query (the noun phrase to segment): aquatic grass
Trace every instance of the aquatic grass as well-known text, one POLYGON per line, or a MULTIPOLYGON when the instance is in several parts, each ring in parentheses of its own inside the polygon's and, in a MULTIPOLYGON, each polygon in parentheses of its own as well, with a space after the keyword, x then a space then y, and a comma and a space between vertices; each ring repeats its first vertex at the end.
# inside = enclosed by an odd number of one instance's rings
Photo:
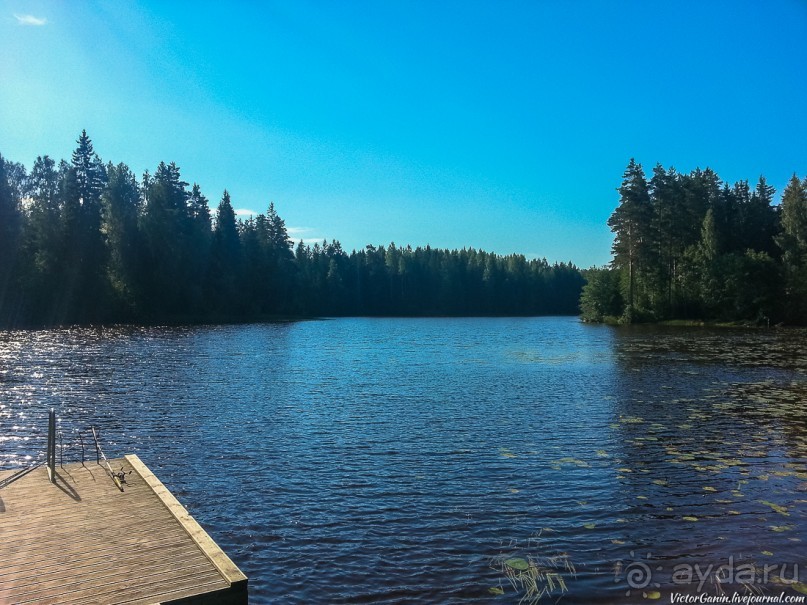
MULTIPOLYGON (((547 557, 529 555, 521 556, 515 556, 511 555, 501 555, 493 559, 492 566, 505 576, 516 593, 521 595, 518 604, 523 605, 535 605, 545 596, 561 595, 568 592, 567 577, 576 577, 576 570, 570 558, 565 554, 547 557)), ((503 594, 498 592, 492 588, 488 590, 493 594, 503 594)))
POLYGON ((784 516, 791 516, 786 507, 777 504, 766 500, 759 500, 760 503, 769 507, 774 511, 784 516))

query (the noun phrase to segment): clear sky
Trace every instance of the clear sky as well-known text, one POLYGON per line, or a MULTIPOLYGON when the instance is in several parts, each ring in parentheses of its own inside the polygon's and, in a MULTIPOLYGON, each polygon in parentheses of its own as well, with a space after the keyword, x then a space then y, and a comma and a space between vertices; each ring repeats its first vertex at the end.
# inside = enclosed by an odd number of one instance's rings
POLYGON ((481 248, 502 254, 517 253, 587 266, 609 261, 611 236, 605 222, 619 199, 615 190, 632 156, 649 172, 657 162, 684 172, 711 165, 726 182, 765 176, 780 193, 792 173, 807 174, 807 0, 674 2, 660 1, 371 0, 247 2, 112 1, 106 2, 0 0, 0 154, 30 167, 38 154, 67 159, 85 127, 103 161, 126 162, 137 175, 163 161, 176 161, 186 182, 198 182, 214 207, 227 187, 238 210, 263 212, 272 200, 296 239, 339 239, 348 250, 383 243, 481 248))

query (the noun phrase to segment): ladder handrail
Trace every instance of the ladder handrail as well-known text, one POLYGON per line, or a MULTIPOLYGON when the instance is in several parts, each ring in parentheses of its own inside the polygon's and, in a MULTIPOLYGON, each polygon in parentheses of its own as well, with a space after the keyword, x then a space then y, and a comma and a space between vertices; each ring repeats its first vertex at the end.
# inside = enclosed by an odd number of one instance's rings
POLYGON ((51 409, 49 413, 48 433, 47 442, 46 461, 49 478, 52 483, 56 482, 55 460, 56 456, 56 421, 55 410, 51 409))
POLYGON ((124 489, 120 480, 114 472, 111 467, 106 457, 101 448, 95 428, 96 427, 91 427, 93 437, 95 441, 97 457, 99 453, 103 461, 110 476, 113 480, 117 487, 118 487, 123 493, 124 489))

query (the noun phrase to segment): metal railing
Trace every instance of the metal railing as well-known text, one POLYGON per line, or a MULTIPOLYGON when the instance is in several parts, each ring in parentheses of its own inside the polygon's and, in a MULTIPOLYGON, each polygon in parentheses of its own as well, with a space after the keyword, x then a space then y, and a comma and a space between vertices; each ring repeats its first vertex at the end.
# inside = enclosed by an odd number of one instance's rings
MULTIPOLYGON (((49 481, 55 484, 57 479, 56 464, 57 437, 56 418, 55 410, 51 408, 48 418, 48 427, 46 453, 46 459, 32 464, 28 467, 22 468, 0 481, 0 488, 4 487, 42 465, 46 465, 49 481)), ((126 482, 125 477, 127 473, 122 470, 116 473, 112 468, 101 447, 99 436, 100 431, 91 425, 91 430, 96 451, 96 463, 103 468, 113 481, 120 491, 124 491, 123 486, 126 482)), ((75 438, 65 449, 63 435, 60 430, 58 434, 59 446, 59 466, 64 467, 64 454, 77 446, 81 449, 81 465, 85 466, 85 444, 81 432, 77 432, 77 442, 75 438)))
POLYGON ((55 410, 51 409, 49 413, 49 417, 47 443, 46 459, 47 469, 50 481, 55 484, 56 480, 55 461, 56 439, 56 421, 55 410))

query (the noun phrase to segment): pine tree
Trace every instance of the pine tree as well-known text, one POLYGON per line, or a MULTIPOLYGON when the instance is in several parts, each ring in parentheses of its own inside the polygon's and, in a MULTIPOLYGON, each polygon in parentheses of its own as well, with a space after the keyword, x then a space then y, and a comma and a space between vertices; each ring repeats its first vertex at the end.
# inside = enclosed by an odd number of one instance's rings
POLYGON ((613 266, 621 271, 626 283, 625 298, 626 302, 625 319, 629 322, 634 320, 640 308, 640 295, 645 288, 651 270, 654 240, 653 227, 653 214, 647 182, 641 166, 631 159, 623 177, 622 185, 619 189, 620 203, 608 221, 608 225, 615 234, 613 246, 613 266))

